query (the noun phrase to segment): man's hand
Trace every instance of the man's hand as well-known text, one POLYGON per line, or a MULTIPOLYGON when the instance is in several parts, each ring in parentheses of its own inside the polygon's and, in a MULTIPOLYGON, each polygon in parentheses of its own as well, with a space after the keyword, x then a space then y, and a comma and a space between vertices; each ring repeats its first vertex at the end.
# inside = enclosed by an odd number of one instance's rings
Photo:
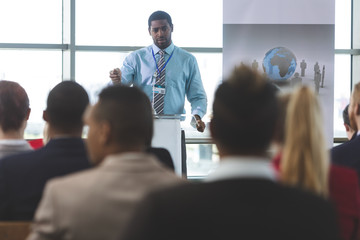
POLYGON ((194 115, 194 116, 196 120, 196 127, 199 132, 204 132, 205 128, 205 124, 201 119, 199 115, 194 115))
POLYGON ((121 72, 119 68, 115 68, 114 70, 110 71, 110 77, 113 83, 113 84, 117 84, 121 83, 121 72))

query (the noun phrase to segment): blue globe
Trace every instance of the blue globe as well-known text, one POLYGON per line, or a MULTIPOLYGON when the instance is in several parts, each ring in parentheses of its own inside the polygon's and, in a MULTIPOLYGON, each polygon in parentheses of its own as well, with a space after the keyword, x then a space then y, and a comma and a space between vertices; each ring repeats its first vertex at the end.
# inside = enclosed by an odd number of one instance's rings
POLYGON ((283 81, 289 79, 294 73, 296 69, 297 61, 296 63, 296 58, 292 51, 284 47, 277 47, 268 51, 265 55, 263 62, 263 67, 264 71, 271 80, 279 81, 283 81))

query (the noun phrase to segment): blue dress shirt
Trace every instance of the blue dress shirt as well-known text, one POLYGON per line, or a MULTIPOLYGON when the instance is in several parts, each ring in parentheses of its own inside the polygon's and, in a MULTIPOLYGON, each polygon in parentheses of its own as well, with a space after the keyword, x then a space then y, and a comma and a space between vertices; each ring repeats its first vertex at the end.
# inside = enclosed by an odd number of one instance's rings
MULTIPOLYGON (((165 86, 166 92, 164 98, 164 114, 185 114, 184 105, 186 96, 191 105, 191 112, 193 115, 198 114, 201 118, 206 114, 207 101, 206 94, 201 80, 200 73, 196 59, 193 55, 178 47, 177 48, 172 42, 171 45, 165 49, 165 62, 171 57, 166 66, 165 81, 165 86)), ((160 49, 155 44, 135 51, 125 58, 122 68, 121 66, 122 77, 121 81, 123 84, 136 86, 143 90, 152 102, 153 96, 153 86, 154 80, 153 76, 157 69, 155 59, 158 61, 160 54, 158 53, 160 49), (154 60, 153 52, 155 56, 154 60)))

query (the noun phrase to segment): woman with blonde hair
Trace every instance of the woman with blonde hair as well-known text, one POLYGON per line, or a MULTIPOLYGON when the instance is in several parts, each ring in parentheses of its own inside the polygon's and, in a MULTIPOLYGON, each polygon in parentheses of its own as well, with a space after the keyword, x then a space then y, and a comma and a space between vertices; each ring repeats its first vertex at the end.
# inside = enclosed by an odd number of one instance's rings
POLYGON ((285 140, 282 155, 280 162, 280 180, 285 184, 299 188, 330 199, 334 204, 337 211, 339 226, 342 238, 345 240, 360 239, 360 193, 357 174, 354 170, 329 164, 329 157, 325 142, 321 109, 318 99, 314 92, 308 86, 302 86, 294 91, 290 98, 286 111, 285 130, 285 140))
POLYGON ((303 189, 325 197, 328 195, 328 184, 329 162, 329 157, 326 148, 325 139, 323 131, 323 123, 321 109, 317 97, 311 89, 305 85, 295 90, 290 99, 286 115, 285 128, 285 143, 280 167, 281 175, 281 180, 286 184, 299 187, 303 189))

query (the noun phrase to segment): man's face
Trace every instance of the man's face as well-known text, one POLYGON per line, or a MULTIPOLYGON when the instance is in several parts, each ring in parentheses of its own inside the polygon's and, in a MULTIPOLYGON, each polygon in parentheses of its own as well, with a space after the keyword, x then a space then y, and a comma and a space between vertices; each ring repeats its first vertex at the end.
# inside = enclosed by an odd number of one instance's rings
POLYGON ((149 29, 149 34, 152 36, 154 44, 161 49, 164 49, 168 47, 171 43, 171 36, 173 29, 169 24, 167 20, 163 19, 164 20, 155 20, 151 22, 151 25, 149 29))
POLYGON ((102 132, 101 123, 98 122, 94 117, 94 112, 96 109, 97 105, 93 105, 95 106, 89 106, 85 112, 84 115, 84 123, 89 127, 87 139, 86 141, 87 149, 91 163, 95 165, 99 164, 103 159, 105 156, 104 152, 102 151, 103 149, 101 141, 102 132))

